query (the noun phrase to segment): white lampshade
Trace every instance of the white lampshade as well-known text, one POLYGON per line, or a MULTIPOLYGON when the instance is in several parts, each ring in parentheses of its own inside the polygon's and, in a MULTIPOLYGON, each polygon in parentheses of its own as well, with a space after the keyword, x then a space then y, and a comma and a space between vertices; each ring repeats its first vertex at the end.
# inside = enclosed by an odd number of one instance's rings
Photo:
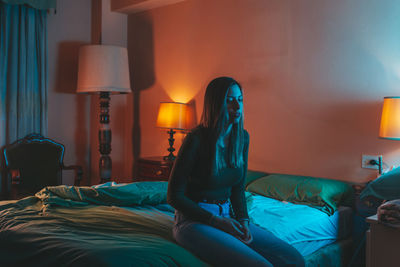
POLYGON ((129 71, 127 49, 122 47, 106 45, 85 45, 80 48, 79 53, 79 63, 78 80, 77 93, 97 93, 101 92, 120 93, 127 93, 131 92, 129 71))
POLYGON ((384 97, 384 101, 383 105, 381 121, 380 128, 379 137, 387 139, 400 140, 400 97, 384 97))

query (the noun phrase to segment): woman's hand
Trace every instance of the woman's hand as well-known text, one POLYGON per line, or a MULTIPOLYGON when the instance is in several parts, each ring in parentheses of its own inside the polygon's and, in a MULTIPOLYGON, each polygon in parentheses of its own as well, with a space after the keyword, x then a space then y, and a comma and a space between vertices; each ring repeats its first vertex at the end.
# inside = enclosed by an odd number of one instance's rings
POLYGON ((244 234, 242 225, 237 221, 233 219, 217 216, 213 216, 210 222, 211 225, 238 238, 240 239, 244 234))
POLYGON ((249 221, 247 220, 241 220, 240 223, 242 227, 241 229, 243 233, 242 237, 238 239, 247 244, 251 243, 253 239, 252 235, 249 228, 249 221))
POLYGON ((392 200, 390 201, 386 201, 378 207, 377 213, 378 217, 378 220, 381 221, 389 223, 398 223, 400 220, 400 200, 392 200))
POLYGON ((234 236, 243 242, 247 244, 249 244, 253 239, 249 227, 249 222, 248 220, 244 220, 240 222, 230 218, 221 217, 217 216, 214 216, 211 221, 211 225, 230 234, 234 236))

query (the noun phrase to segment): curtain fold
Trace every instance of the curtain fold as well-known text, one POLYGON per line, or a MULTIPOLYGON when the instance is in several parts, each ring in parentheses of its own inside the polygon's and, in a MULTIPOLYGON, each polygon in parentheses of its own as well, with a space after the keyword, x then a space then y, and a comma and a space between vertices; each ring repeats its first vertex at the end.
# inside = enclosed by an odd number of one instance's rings
POLYGON ((1 147, 23 137, 32 132, 40 133, 45 136, 47 135, 47 88, 48 84, 47 47, 47 11, 35 9, 24 5, 11 5, 0 2, 0 98, 0 145, 1 147))

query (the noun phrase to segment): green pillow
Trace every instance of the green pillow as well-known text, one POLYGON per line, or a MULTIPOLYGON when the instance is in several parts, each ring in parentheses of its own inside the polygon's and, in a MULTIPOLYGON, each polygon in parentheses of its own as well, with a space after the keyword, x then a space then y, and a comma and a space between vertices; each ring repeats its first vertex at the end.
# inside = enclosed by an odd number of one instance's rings
POLYGON ((249 170, 247 172, 245 183, 246 187, 247 186, 252 182, 260 178, 268 175, 269 174, 261 171, 257 171, 249 170))
POLYGON ((352 187, 347 183, 339 181, 320 178, 302 176, 279 174, 271 174, 267 176, 262 177, 254 181, 247 186, 248 191, 279 200, 286 201, 298 204, 302 204, 311 206, 331 215, 334 213, 339 205, 351 205, 353 192, 352 187))
POLYGON ((400 166, 382 175, 368 184, 366 188, 362 192, 360 196, 361 200, 369 196, 372 196, 384 200, 389 200, 400 199, 400 166))

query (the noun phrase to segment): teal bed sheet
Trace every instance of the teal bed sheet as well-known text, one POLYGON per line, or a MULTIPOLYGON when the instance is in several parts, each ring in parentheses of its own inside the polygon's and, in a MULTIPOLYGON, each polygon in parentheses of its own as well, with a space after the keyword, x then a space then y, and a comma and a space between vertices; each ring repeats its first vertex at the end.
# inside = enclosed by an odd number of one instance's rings
POLYGON ((268 230, 276 236, 294 247, 304 256, 311 254, 315 251, 327 245, 350 236, 351 232, 352 214, 352 209, 348 207, 340 207, 333 215, 329 215, 319 210, 307 205, 295 204, 266 197, 260 195, 252 194, 247 197, 249 215, 252 223, 268 230))

